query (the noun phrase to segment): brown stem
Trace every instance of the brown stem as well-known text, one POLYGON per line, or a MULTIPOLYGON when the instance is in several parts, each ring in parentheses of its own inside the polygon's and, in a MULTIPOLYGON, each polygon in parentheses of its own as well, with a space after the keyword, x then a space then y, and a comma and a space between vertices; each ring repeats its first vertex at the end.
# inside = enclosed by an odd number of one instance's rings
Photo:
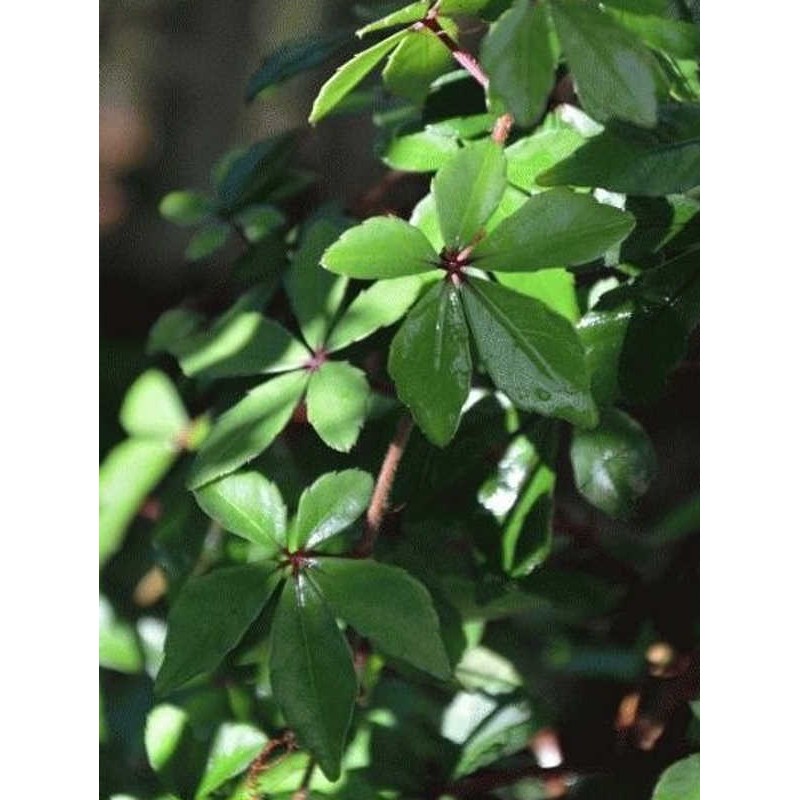
POLYGON ((501 146, 505 144, 507 138, 514 123, 514 117, 509 113, 505 113, 498 118, 495 122, 491 136, 492 140, 501 146))
POLYGON ((361 538, 354 548, 353 554, 358 557, 367 557, 371 555, 385 516, 397 469, 405 451, 414 423, 409 415, 404 414, 398 422, 394 437, 388 448, 376 482, 373 494, 366 515, 363 532, 361 538))
POLYGON ((458 44, 439 24, 434 7, 424 19, 420 21, 420 25, 427 28, 437 36, 440 40, 451 52, 455 60, 481 85, 484 90, 488 88, 489 78, 473 55, 461 48, 458 44))

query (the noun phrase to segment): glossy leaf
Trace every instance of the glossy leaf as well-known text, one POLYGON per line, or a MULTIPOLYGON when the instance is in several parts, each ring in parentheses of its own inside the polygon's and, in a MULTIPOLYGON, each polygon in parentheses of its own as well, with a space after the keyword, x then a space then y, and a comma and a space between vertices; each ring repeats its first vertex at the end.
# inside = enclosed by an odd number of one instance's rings
POLYGON ((686 191, 700 184, 699 107, 685 104, 662 110, 660 125, 651 132, 619 124, 609 125, 603 133, 591 139, 568 158, 539 176, 538 182, 545 186, 568 184, 579 186, 601 187, 614 192, 646 196, 658 196, 686 191))
POLYGON ((485 270, 517 272, 586 263, 600 256, 612 246, 619 243, 632 229, 635 223, 633 217, 610 206, 598 203, 590 197, 559 189, 534 196, 516 212, 502 222, 475 247, 472 255, 475 265, 485 270))
POLYGON ((597 414, 589 390, 589 381, 583 349, 573 326, 542 303, 487 281, 471 280, 464 287, 463 295, 466 315, 476 348, 496 386, 508 395, 512 402, 522 409, 536 411, 545 416, 558 416, 577 425, 594 425, 597 414))
POLYGON ((228 781, 246 770, 268 741, 267 737, 263 732, 251 725, 243 723, 223 723, 218 730, 212 744, 206 769, 196 793, 197 800, 207 797, 228 781))
POLYGON ((421 20, 426 14, 428 10, 429 4, 428 0, 418 0, 417 2, 413 2, 366 25, 356 31, 356 35, 361 38, 368 33, 399 25, 407 25, 421 20))
POLYGON ((395 217, 372 217, 363 223, 345 232, 322 256, 322 265, 332 272, 356 278, 368 279, 381 278, 394 278, 426 272, 438 264, 438 257, 423 233, 408 223, 395 217))
POLYGON ((700 800, 700 754, 694 754, 673 764, 663 772, 654 790, 652 800, 700 800))
POLYGON ((179 454, 171 444, 160 441, 134 438, 126 440, 112 449, 106 456, 100 468, 99 479, 99 554, 101 566, 118 550, 122 543, 127 528, 151 492, 166 474, 179 454))
POLYGON ((190 680, 215 669, 227 653, 234 648, 261 611, 276 587, 278 576, 274 564, 250 564, 219 569, 200 577, 192 577, 184 585, 169 613, 164 661, 158 674, 155 687, 158 694, 164 694, 178 688, 190 680))
POLYGON ((159 211, 162 216, 169 221, 182 226, 190 226, 198 224, 207 220, 214 210, 213 202, 205 196, 197 192, 181 190, 171 192, 163 197, 159 205, 159 211))
POLYGON ((291 541, 292 549, 314 549, 347 528, 363 513, 369 503, 373 487, 373 478, 367 473, 356 468, 343 471, 324 474, 304 491, 300 498, 291 541))
POLYGON ((633 312, 633 304, 629 302, 612 309, 593 309, 582 318, 578 325, 578 332, 585 349, 587 366, 591 378, 592 394, 599 407, 611 405, 619 396, 619 382, 618 378, 619 360, 626 334, 633 312))
POLYGON ((382 161, 394 169, 411 172, 430 172, 441 168, 459 149, 456 139, 450 136, 445 136, 429 129, 417 132, 398 136, 389 143, 382 155, 382 161))
POLYGON ((472 367, 469 344, 469 335, 458 289, 448 282, 441 282, 429 290, 411 311, 393 339, 389 355, 388 370, 396 385, 399 398, 409 407, 418 425, 430 441, 442 448, 452 439, 458 427, 462 409, 471 385, 472 367))
POLYGON ((416 276, 407 276, 400 278, 377 281, 373 285, 359 293, 335 325, 325 345, 327 352, 333 353, 365 338, 381 327, 392 325, 403 316, 413 303, 419 294, 422 284, 421 280, 416 276))
POLYGON ((301 367, 311 357, 309 351, 279 324, 265 317, 260 312, 243 310, 216 325, 209 333, 199 335, 182 345, 179 360, 182 369, 187 376, 211 379, 281 372, 301 367))
POLYGON ((539 300, 553 310, 557 312, 573 323, 578 321, 580 314, 575 287, 575 279, 573 274, 564 269, 556 268, 523 273, 498 272, 496 276, 499 282, 519 293, 539 300))
POLYGON ((442 233, 447 247, 459 250, 469 245, 499 203, 506 185, 505 174, 505 158, 501 147, 489 138, 466 147, 439 171, 432 182, 432 192, 442 233))
POLYGON ((168 377, 159 370, 151 369, 139 376, 126 393, 120 413, 120 422, 127 433, 132 436, 172 442, 185 430, 189 420, 179 394, 168 377))
POLYGON ((286 582, 277 606, 272 627, 272 648, 270 669, 273 692, 289 726, 296 732, 301 746, 310 751, 329 780, 338 779, 345 738, 350 724, 357 688, 351 652, 327 604, 308 577, 301 573, 286 582))
POLYGON ((333 110, 350 91, 371 71, 375 68, 378 64, 406 35, 407 31, 399 31, 358 54, 337 69, 333 76, 322 86, 314 102, 308 123, 314 125, 333 110))
POLYGON ((604 413, 598 426, 590 431, 575 430, 570 451, 577 490, 591 503, 612 517, 626 517, 630 515, 638 498, 646 491, 656 472, 656 459, 653 447, 645 432, 637 422, 625 413, 616 409, 610 409, 604 413))
POLYGON ((402 569, 368 559, 320 558, 314 564, 309 574, 317 585, 337 616, 345 620, 383 652, 442 679, 448 679, 451 671, 441 637, 438 618, 430 595, 425 587, 402 569))
POLYGON ((350 31, 335 31, 325 35, 313 35, 293 40, 284 44, 268 56, 248 81, 246 91, 246 101, 250 102, 266 89, 289 79, 300 73, 310 70, 322 64, 340 50, 350 39, 350 31))
POLYGON ((195 491, 195 499, 206 514, 220 524, 222 528, 275 552, 286 545, 286 509, 278 488, 257 472, 232 474, 210 483, 195 491))
POLYGON ((595 120, 604 121, 613 117, 646 127, 655 126, 657 111, 655 61, 641 41, 593 5, 573 0, 553 0, 550 4, 553 20, 583 107, 595 120))
POLYGON ((349 452, 357 440, 368 410, 370 390, 366 377, 362 371, 344 362, 327 361, 317 370, 312 373, 309 381, 306 400, 307 405, 308 421, 327 445, 335 450, 342 452, 349 452))
POLYGON ((347 285, 347 279, 330 273, 319 266, 324 250, 334 243, 347 226, 344 220, 324 217, 312 223, 304 233, 303 238, 284 280, 289 299, 305 340, 309 347, 315 351, 322 346, 329 331, 332 322, 343 300, 347 285))
POLYGON ((512 7, 501 16, 491 27, 481 46, 481 62, 489 76, 491 93, 500 97, 519 125, 526 127, 533 125, 545 110, 547 100, 555 79, 556 59, 551 46, 547 10, 540 4, 533 5, 527 0, 516 0, 512 7))
POLYGON ((216 222, 206 224, 195 233, 187 245, 184 255, 188 261, 198 261, 208 257, 223 247, 229 239, 231 231, 227 223, 216 222))
MULTIPOLYGON (((408 34, 390 55, 382 74, 385 86, 393 93, 421 106, 428 94, 429 86, 433 80, 450 69, 452 61, 451 53, 433 32, 427 28, 409 30, 408 34)), ((456 30, 452 22, 445 17, 439 16, 438 21, 442 28, 455 38, 456 30)))
POLYGON ((187 488, 196 489, 213 480, 229 473, 246 463, 266 449, 286 425, 306 388, 308 377, 306 373, 295 372, 274 379, 252 390, 240 401, 219 418, 199 451, 192 467, 187 488))

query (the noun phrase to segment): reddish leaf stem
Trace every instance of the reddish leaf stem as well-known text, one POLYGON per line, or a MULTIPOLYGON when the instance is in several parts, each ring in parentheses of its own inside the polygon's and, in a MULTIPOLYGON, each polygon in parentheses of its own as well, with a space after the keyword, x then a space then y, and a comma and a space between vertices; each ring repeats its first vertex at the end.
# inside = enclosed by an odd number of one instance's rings
POLYGON ((475 57, 468 52, 462 49, 459 45, 440 25, 434 8, 419 24, 427 28, 438 37, 443 44, 450 50, 455 60, 486 90, 489 84, 489 78, 475 57))

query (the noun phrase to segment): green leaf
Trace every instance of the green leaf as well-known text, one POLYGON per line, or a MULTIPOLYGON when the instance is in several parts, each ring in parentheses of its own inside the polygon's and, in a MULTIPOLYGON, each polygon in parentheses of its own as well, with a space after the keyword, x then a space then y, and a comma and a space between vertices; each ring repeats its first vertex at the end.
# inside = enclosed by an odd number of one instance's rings
POLYGON ((99 663, 101 667, 124 673, 135 674, 141 672, 143 665, 143 657, 138 638, 133 628, 129 623, 117 618, 109 601, 101 595, 99 601, 99 663))
MULTIPOLYGON (((406 36, 396 49, 391 53, 382 74, 385 86, 393 93, 421 106, 426 99, 431 82, 451 68, 452 58, 449 50, 429 28, 407 30, 406 36)), ((453 37, 457 31, 455 25, 445 17, 439 16, 437 22, 453 37)))
POLYGON ((210 198, 196 192, 183 190, 171 192, 163 197, 159 205, 159 212, 165 219, 182 226, 190 226, 198 224, 207 220, 214 210, 214 205, 210 198))
POLYGON ((124 398, 120 414, 121 425, 130 436, 159 440, 168 443, 173 442, 185 429, 189 420, 179 394, 170 380, 162 371, 151 369, 140 375, 128 390, 124 398))
POLYGON ((273 692, 289 726, 296 732, 301 746, 310 751, 329 780, 336 780, 340 775, 342 753, 353 710, 357 687, 351 652, 328 606, 308 577, 302 573, 287 581, 278 603, 272 628, 272 647, 270 669, 273 692))
POLYGON ((399 136, 391 140, 381 157, 386 164, 394 169, 410 172, 430 172, 441 168, 453 155, 459 151, 459 146, 455 138, 442 135, 430 129, 399 136))
POLYGON ((351 37, 350 31, 335 31, 325 35, 313 35, 300 38, 285 43, 265 58, 258 70, 249 78, 246 89, 246 99, 248 103, 269 87, 283 82, 296 75, 319 66, 344 47, 351 37))
POLYGON ((126 530, 148 496, 166 474, 179 454, 173 446, 162 441, 141 439, 128 439, 115 447, 107 454, 100 468, 99 479, 99 553, 101 566, 118 550, 122 543, 126 530))
POLYGON ((325 345, 327 352, 333 353, 367 337, 379 328, 391 325, 403 316, 418 297, 422 284, 421 280, 416 276, 405 277, 378 281, 367 289, 360 292, 335 325, 325 345))
POLYGON ((218 322, 209 333, 197 335, 182 345, 179 362, 184 373, 189 377, 212 379, 282 372, 302 367, 311 356, 308 350, 278 323, 266 318, 260 312, 243 310, 218 322))
POLYGON ((595 120, 604 121, 613 117, 646 127, 655 126, 657 113, 655 62, 651 54, 640 40, 623 28, 608 15, 591 5, 573 0, 551 0, 550 6, 557 33, 575 81, 578 95, 584 108, 595 120))
POLYGON ((373 488, 373 479, 368 473, 357 469, 350 469, 345 471, 329 473, 322 476, 303 492, 300 498, 290 545, 291 549, 314 549, 345 529, 357 519, 368 506, 373 488))
POLYGON ((698 25, 678 20, 667 19, 654 15, 612 10, 611 14, 615 20, 652 48, 679 59, 698 59, 700 52, 700 30, 698 25))
POLYGON ((161 695, 178 688, 193 678, 210 672, 218 666, 226 654, 235 647, 259 614, 276 587, 279 575, 275 570, 275 564, 250 564, 220 569, 200 577, 192 577, 185 583, 169 613, 164 660, 156 679, 155 692, 161 695))
POLYGON ((505 174, 506 165, 502 148, 489 138, 466 147, 439 171, 432 182, 432 191, 442 232, 447 247, 460 250, 470 244, 500 202, 506 185, 505 174))
POLYGON ((248 206, 234 216, 234 220, 244 234, 249 243, 256 244, 281 227, 286 221, 282 212, 273 205, 262 203, 248 206))
POLYGON ((432 194, 428 192, 417 204, 414 208, 409 221, 415 227, 422 231, 436 252, 439 253, 444 247, 444 239, 441 232, 434 199, 432 194))
POLYGON ((471 386, 472 368, 468 331, 458 290, 451 283, 442 281, 427 291, 409 314, 393 339, 389 355, 388 370, 396 385, 399 398, 410 408, 416 422, 429 440, 442 448, 452 439, 458 427, 462 410, 471 386))
POLYGON ((324 270, 319 265, 325 250, 336 241, 348 224, 343 220, 324 217, 312 223, 305 232, 300 246, 295 254, 284 280, 288 296, 306 342, 314 352, 321 347, 330 329, 331 324, 343 300, 348 280, 324 270))
POLYGON ((150 330, 146 350, 147 355, 151 355, 163 352, 174 354, 184 341, 199 330, 203 322, 203 316, 196 312, 181 308, 177 308, 166 311, 162 314, 150 330))
POLYGON ((684 192, 700 184, 699 106, 684 104, 662 109, 658 127, 649 132, 620 124, 610 124, 603 133, 591 139, 568 158, 539 176, 538 182, 545 186, 568 184, 579 186, 601 187, 611 191, 634 195, 655 196, 684 192))
POLYGON ((304 372, 294 372, 274 379, 250 391, 245 398, 235 405, 219 418, 198 453, 191 470, 187 487, 194 490, 215 479, 225 475, 246 463, 266 449, 287 424, 307 385, 308 375, 304 372))
POLYGON ((494 382, 518 407, 548 416, 558 416, 577 425, 592 426, 596 421, 596 412, 589 390, 589 381, 583 348, 574 328, 569 322, 542 303, 487 281, 469 280, 463 291, 466 315, 477 350, 494 382))
POLYGON ((402 30, 395 33, 356 55, 337 69, 333 76, 322 86, 314 102, 308 123, 314 125, 333 110, 350 91, 407 35, 407 31, 402 30))
POLYGON ((286 509, 278 488, 257 472, 248 472, 229 475, 206 485, 194 493, 198 503, 205 513, 227 530, 257 544, 262 545, 275 552, 286 545, 286 509))
POLYGON ((438 257, 423 233, 405 221, 394 217, 386 216, 371 218, 344 233, 322 256, 322 266, 333 272, 360 279, 393 278, 427 272, 438 264, 438 257))
POLYGON ((609 248, 621 241, 634 228, 635 220, 631 215, 610 206, 599 203, 587 195, 576 194, 565 189, 556 189, 532 197, 517 211, 503 221, 475 247, 472 256, 475 265, 484 270, 518 272, 585 263, 603 255, 609 248))
POLYGON ((148 761, 153 770, 157 773, 161 773, 179 751, 181 741, 188 732, 189 720, 189 715, 184 709, 168 704, 161 704, 152 709, 147 717, 144 734, 144 743, 148 761))
POLYGON ((263 732, 251 725, 243 723, 223 723, 217 731, 211 749, 207 766, 196 793, 197 800, 208 796, 228 781, 244 771, 256 757, 264 747, 269 739, 263 732))
POLYGON ((516 0, 512 7, 501 16, 491 27, 481 46, 481 62, 489 77, 491 94, 500 97, 519 125, 529 127, 537 121, 545 109, 547 100, 555 80, 556 57, 552 50, 546 9, 539 4, 533 5, 527 0, 516 0))
POLYGON ((517 273, 497 272, 496 277, 499 282, 517 292, 541 301, 550 308, 563 316, 571 322, 576 323, 580 316, 573 274, 564 269, 554 268, 525 273, 517 273))
POLYGON ((700 754, 694 754, 673 764, 663 772, 655 788, 652 800, 700 800, 700 754))
POLYGON ((388 655, 406 662, 441 679, 447 679, 451 673, 450 665, 442 642, 438 619, 430 596, 426 588, 402 569, 371 560, 326 557, 315 560, 309 575, 317 585, 337 616, 349 623, 362 635, 370 639, 377 648, 388 655))
POLYGON ((619 396, 618 368, 619 360, 626 334, 633 312, 632 303, 628 302, 614 309, 602 310, 595 309, 587 313, 578 324, 578 332, 585 349, 587 366, 591 378, 592 394, 598 406, 603 407, 612 404, 619 396))
POLYGON ((623 412, 616 409, 610 409, 603 414, 599 425, 591 431, 575 430, 570 452, 576 485, 582 496, 592 504, 614 518, 629 516, 638 498, 644 494, 655 475, 656 467, 655 451, 643 428, 633 419, 623 412))
POLYGON ((379 30, 398 25, 407 25, 418 21, 424 18, 428 10, 429 4, 428 0, 420 0, 417 2, 413 2, 387 15, 364 26, 356 31, 356 35, 361 38, 368 33, 379 30))
POLYGON ((357 440, 368 410, 370 390, 366 377, 363 372, 347 363, 327 361, 318 369, 312 373, 309 381, 306 401, 309 422, 326 444, 335 450, 342 452, 349 452, 357 440))
POLYGON ((231 230, 227 223, 215 222, 206 224, 195 233, 187 246, 184 254, 186 259, 190 261, 199 261, 211 255, 223 247, 228 240, 231 230))
POLYGON ((452 14, 475 14, 494 0, 440 0, 438 6, 440 13, 452 14))

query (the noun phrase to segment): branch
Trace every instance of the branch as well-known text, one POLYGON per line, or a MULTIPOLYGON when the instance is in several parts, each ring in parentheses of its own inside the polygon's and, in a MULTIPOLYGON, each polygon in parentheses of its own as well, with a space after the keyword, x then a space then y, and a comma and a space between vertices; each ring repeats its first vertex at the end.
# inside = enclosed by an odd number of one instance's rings
POLYGON ((394 437, 388 448, 376 482, 374 490, 366 515, 363 533, 353 552, 356 557, 369 557, 372 553, 386 513, 391 492, 397 469, 405 451, 414 424, 412 418, 407 414, 403 414, 398 422, 394 437))
POLYGON ((440 40, 451 52, 455 60, 486 90, 489 84, 489 78, 475 57, 461 48, 457 42, 441 27, 437 18, 437 13, 434 7, 423 20, 417 23, 420 27, 426 27, 437 36, 440 40))

